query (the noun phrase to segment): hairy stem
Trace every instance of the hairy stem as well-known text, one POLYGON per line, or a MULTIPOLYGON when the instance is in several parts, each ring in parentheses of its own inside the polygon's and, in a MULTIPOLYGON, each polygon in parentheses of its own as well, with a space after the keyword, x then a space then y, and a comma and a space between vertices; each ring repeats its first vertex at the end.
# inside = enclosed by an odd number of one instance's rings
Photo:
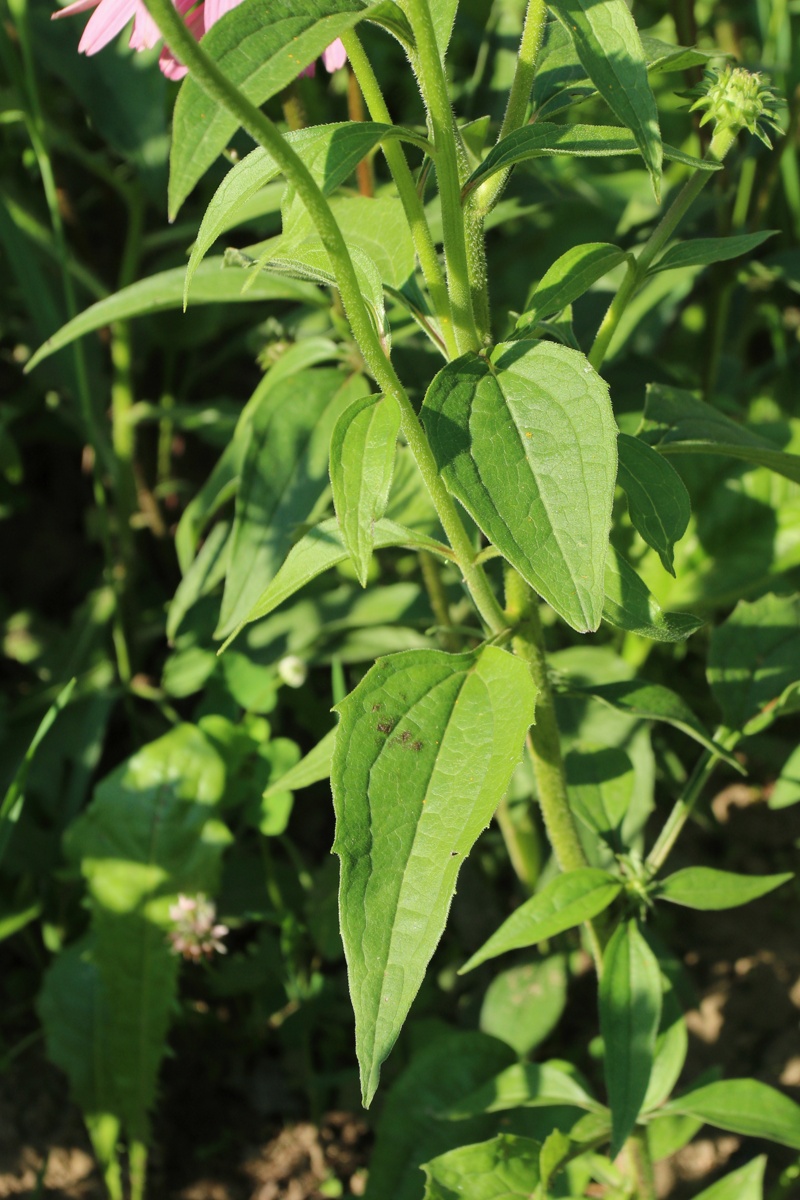
POLYGON ((637 1200, 656 1200, 656 1186, 652 1160, 645 1130, 638 1126, 627 1140, 626 1149, 631 1169, 631 1175, 635 1183, 637 1200))

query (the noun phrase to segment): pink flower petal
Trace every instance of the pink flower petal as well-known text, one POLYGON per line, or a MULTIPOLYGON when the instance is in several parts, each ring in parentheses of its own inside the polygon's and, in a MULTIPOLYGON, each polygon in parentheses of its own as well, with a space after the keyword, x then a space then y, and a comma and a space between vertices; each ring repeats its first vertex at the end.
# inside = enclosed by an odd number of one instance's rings
POLYGON ((316 68, 316 63, 314 60, 310 65, 300 72, 299 78, 308 77, 314 77, 316 68))
MULTIPOLYGON (((164 75, 169 79, 177 81, 183 78, 187 73, 187 68, 178 60, 169 47, 165 43, 159 58, 159 67, 164 75)), ((187 27, 198 42, 205 32, 205 3, 200 3, 190 14, 186 20, 187 27)), ((183 13, 190 7, 194 0, 178 0, 176 7, 183 13)))
POLYGON ((330 74, 344 66, 347 60, 347 56, 342 40, 337 38, 323 53, 323 62, 326 69, 330 74))
POLYGON ((137 0, 134 25, 129 44, 132 49, 139 51, 154 47, 161 38, 161 33, 156 23, 147 10, 141 0, 137 0))
POLYGON ((78 50, 89 55, 95 54, 115 38, 123 29, 135 14, 136 8, 136 0, 100 0, 99 4, 86 26, 78 46, 78 50))
POLYGON ((75 15, 87 11, 96 7, 100 0, 74 0, 74 2, 51 14, 51 19, 58 19, 62 17, 75 15))
POLYGON ((206 28, 209 29, 223 16, 241 3, 241 0, 206 0, 205 7, 205 14, 206 28))

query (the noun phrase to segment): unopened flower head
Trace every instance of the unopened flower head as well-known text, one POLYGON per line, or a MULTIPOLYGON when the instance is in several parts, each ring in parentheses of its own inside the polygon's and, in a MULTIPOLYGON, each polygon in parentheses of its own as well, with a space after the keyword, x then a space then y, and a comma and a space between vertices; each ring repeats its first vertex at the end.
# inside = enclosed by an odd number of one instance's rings
POLYGON ((780 131, 777 116, 778 97, 764 75, 728 65, 707 70, 704 80, 688 94, 695 101, 690 110, 706 109, 701 124, 714 120, 716 132, 730 129, 735 135, 745 128, 771 148, 771 143, 767 130, 780 131))
POLYGON ((210 958, 215 952, 223 954, 227 952, 222 940, 229 932, 228 927, 223 924, 216 923, 216 909, 214 903, 201 894, 190 896, 180 894, 177 903, 169 908, 169 916, 175 927, 168 932, 168 939, 174 952, 191 961, 199 961, 203 958, 210 958))

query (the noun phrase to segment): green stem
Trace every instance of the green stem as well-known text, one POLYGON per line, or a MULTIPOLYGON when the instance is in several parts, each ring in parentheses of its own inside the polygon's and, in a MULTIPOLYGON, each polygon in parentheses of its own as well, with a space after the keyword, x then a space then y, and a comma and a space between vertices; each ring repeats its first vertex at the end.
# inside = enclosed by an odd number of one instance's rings
MULTIPOLYGON (((423 204, 416 187, 413 176, 400 142, 388 140, 381 146, 396 186, 411 232, 417 255, 449 358, 458 356, 449 296, 444 275, 426 217, 423 204)), ((351 30, 342 35, 342 41, 365 99, 370 116, 376 123, 393 124, 392 119, 371 64, 355 31, 351 30)))
POLYGON ((483 569, 475 564, 472 544, 454 503, 438 472, 437 464, 415 411, 384 350, 364 300, 347 246, 329 205, 307 167, 282 136, 272 121, 240 94, 190 34, 171 0, 147 0, 147 7, 172 48, 206 93, 227 109, 261 146, 268 150, 303 202, 328 254, 352 333, 366 364, 382 392, 396 397, 401 411, 401 427, 432 498, 466 584, 483 619, 493 633, 501 632, 508 625, 483 569))
POLYGON ((636 1189, 637 1200, 656 1200, 657 1194, 652 1160, 645 1130, 638 1126, 627 1140, 626 1148, 636 1189))
MULTIPOLYGON (((653 875, 661 869, 701 795, 706 784, 722 758, 712 751, 706 750, 698 761, 681 798, 676 802, 655 843, 647 859, 647 865, 653 875)), ((738 731, 727 730, 723 727, 716 732, 714 740, 726 750, 732 750, 740 739, 741 735, 738 731)))
POLYGON ((460 353, 480 349, 481 342, 473 314, 469 267, 461 198, 461 184, 458 167, 457 135, 445 77, 428 0, 405 0, 405 7, 416 41, 422 90, 431 125, 442 210, 443 236, 449 288, 457 345, 460 353))
MULTIPOLYGON (((623 315, 630 301, 643 282, 652 263, 673 235, 677 227, 707 183, 713 172, 698 169, 687 181, 645 244, 637 258, 629 263, 626 275, 600 326, 588 358, 591 364, 596 370, 600 369, 616 333, 623 315)), ((728 128, 715 134, 705 158, 709 161, 721 162, 735 142, 736 134, 728 128)))
POLYGON ((146 1144, 142 1140, 131 1139, 129 1147, 129 1164, 130 1192, 131 1200, 144 1200, 145 1195, 148 1152, 146 1144))
POLYGON ((444 649, 453 652, 458 650, 458 640, 451 631, 452 621, 447 594, 441 575, 441 569, 438 560, 426 550, 418 554, 423 580, 433 613, 442 631, 441 638, 444 649))
POLYGON ((535 78, 538 59, 543 41, 547 17, 547 6, 544 0, 530 0, 526 15, 514 77, 498 141, 506 137, 524 124, 535 78))

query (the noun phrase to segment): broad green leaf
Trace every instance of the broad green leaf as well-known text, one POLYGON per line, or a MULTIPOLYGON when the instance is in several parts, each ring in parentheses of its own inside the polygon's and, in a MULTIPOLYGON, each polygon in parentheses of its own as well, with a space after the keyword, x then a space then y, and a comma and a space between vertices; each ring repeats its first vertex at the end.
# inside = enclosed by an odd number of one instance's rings
POLYGON ((657 897, 672 903, 703 911, 721 910, 740 906, 767 894, 793 878, 792 872, 770 876, 749 876, 703 867, 694 867, 680 870, 664 879, 658 888, 657 897))
POLYGON ((169 640, 173 642, 184 618, 197 601, 214 590, 224 580, 229 564, 231 526, 229 522, 220 522, 213 527, 196 557, 192 562, 177 589, 168 609, 166 632, 169 640))
POLYGON ((800 802, 800 744, 794 750, 783 767, 768 800, 769 806, 774 809, 784 808, 800 802))
POLYGON ((517 331, 530 327, 559 312, 581 296, 598 280, 626 259, 626 252, 616 246, 606 243, 590 243, 574 247, 559 257, 546 272, 526 301, 526 312, 521 315, 516 324, 517 331))
POLYGON ((354 563, 360 584, 365 587, 373 548, 375 524, 385 513, 391 486, 400 420, 399 406, 393 397, 372 395, 356 400, 340 416, 333 430, 330 453, 330 474, 334 504, 345 544, 354 563))
POLYGON ((612 1119, 611 1158, 616 1157, 636 1122, 647 1092, 653 1063, 662 1005, 661 973, 658 962, 634 920, 619 924, 606 949, 599 989, 600 1024, 604 1045, 604 1071, 612 1119))
POLYGON ((653 1063, 646 1094, 642 1104, 642 1111, 648 1112, 656 1108, 669 1098, 679 1078, 685 1064, 688 1050, 688 1032, 683 1010, 671 981, 662 972, 663 998, 659 1029, 656 1039, 653 1063))
POLYGON ((701 1119, 711 1125, 742 1135, 763 1138, 800 1150, 800 1106, 770 1086, 752 1079, 733 1079, 713 1083, 686 1093, 670 1102, 661 1111, 665 1113, 679 1113, 701 1119))
POLYGON ((217 636, 226 636, 246 618, 267 585, 273 580, 294 541, 298 526, 309 519, 328 485, 328 466, 331 431, 342 411, 369 387, 363 377, 332 369, 317 369, 301 372, 267 389, 263 399, 253 413, 251 433, 243 463, 230 542, 229 561, 217 636))
POLYGON ((595 1112, 603 1112, 603 1106, 591 1096, 567 1063, 547 1062, 543 1064, 516 1063, 459 1100, 443 1115, 452 1120, 461 1120, 479 1113, 504 1111, 524 1107, 546 1107, 554 1105, 569 1105, 595 1112))
MULTIPOLYGON (((580 124, 560 125, 538 120, 534 125, 526 125, 510 134, 496 145, 467 180, 464 190, 469 191, 496 173, 508 169, 518 163, 544 157, 563 155, 583 157, 602 157, 640 154, 641 148, 637 140, 622 127, 580 124)), ((697 158, 666 144, 663 148, 664 157, 697 170, 715 171, 720 166, 697 158)))
POLYGON ((698 47, 685 47, 672 44, 650 35, 644 34, 640 38, 649 70, 671 72, 685 71, 696 66, 704 66, 718 55, 716 49, 705 50, 698 47))
POLYGON ((628 562, 611 546, 606 560, 605 577, 605 601, 602 612, 603 620, 615 627, 659 642, 677 642, 685 640, 704 624, 703 620, 687 613, 669 613, 662 610, 642 579, 628 562))
POLYGON ((776 229, 749 234, 717 238, 699 238, 673 245, 657 261, 650 269, 650 273, 692 266, 704 266, 719 262, 730 260, 749 253, 777 234, 776 229))
POLYGON ((703 1190, 695 1200, 763 1200, 763 1179, 768 1157, 763 1155, 751 1160, 744 1166, 720 1179, 710 1187, 703 1190))
POLYGON ((493 544, 539 594, 574 628, 583 632, 598 628, 603 609, 603 569, 606 558, 616 469, 616 430, 607 386, 579 352, 548 342, 521 342, 498 346, 489 359, 469 354, 449 364, 437 375, 424 400, 423 418, 437 463, 445 482, 493 544))
POLYGON ((577 743, 564 758, 568 785, 570 807, 584 824, 618 852, 622 850, 620 830, 633 794, 635 775, 630 758, 622 748, 577 743))
POLYGON ((675 575, 673 560, 674 544, 685 534, 691 514, 691 505, 688 492, 681 478, 666 460, 641 439, 620 432, 618 441, 619 463, 618 484, 626 492, 631 523, 646 543, 657 551, 664 567, 671 575, 675 575))
POLYGON ((541 1144, 531 1139, 507 1134, 500 1134, 491 1140, 480 1144, 462 1146, 424 1164, 426 1183, 424 1200, 524 1200, 529 1200, 540 1180, 539 1163, 541 1144))
POLYGON ((633 134, 649 171, 656 199, 660 198, 662 162, 662 146, 656 103, 648 77, 645 55, 636 25, 625 0, 550 0, 550 7, 569 33, 585 72, 614 113, 633 134))
MULTIPOLYGON (((332 517, 311 529, 292 548, 280 569, 237 628, 223 645, 224 650, 244 625, 268 615, 284 601, 320 574, 349 558, 337 519, 332 517)), ((440 542, 424 534, 384 518, 374 524, 374 549, 381 549, 392 546, 404 546, 414 550, 424 549, 448 561, 452 560, 452 552, 440 542)))
POLYGON ((741 765, 732 755, 710 737, 701 722, 678 694, 662 685, 636 679, 631 679, 608 684, 570 685, 568 690, 577 694, 587 694, 612 708, 639 719, 663 721, 682 731, 708 750, 722 758, 738 770, 742 770, 741 765))
POLYGON ((767 468, 800 484, 800 455, 783 452, 768 440, 740 425, 687 391, 658 384, 648 386, 644 417, 643 437, 662 454, 714 454, 736 458, 767 468))
POLYGON ((753 602, 740 601, 728 619, 712 633, 707 673, 711 689, 722 712, 725 725, 730 729, 752 733, 767 727, 779 713, 784 692, 792 694, 800 678, 800 596, 779 596, 768 594, 753 602))
POLYGON ((670 1157, 690 1142, 702 1127, 703 1122, 695 1118, 674 1113, 663 1115, 664 1111, 661 1107, 657 1112, 649 1116, 646 1127, 646 1134, 649 1152, 654 1163, 670 1157))
POLYGON ((2 861, 25 802, 25 790, 29 772, 38 748, 62 710, 66 708, 76 685, 77 680, 73 677, 61 690, 43 717, 17 768, 0 805, 0 861, 2 861))
POLYGON ((376 1092, 381 1066, 394 1044, 443 930, 461 864, 502 798, 521 755, 525 735, 534 715, 535 687, 524 663, 494 646, 470 654, 452 655, 439 651, 410 651, 379 660, 341 705, 331 776, 337 824, 334 850, 341 858, 340 915, 356 1024, 356 1041, 365 1107, 376 1092))
POLYGON ((179 960, 168 944, 169 910, 180 894, 213 893, 216 888, 222 851, 231 839, 228 830, 214 815, 225 788, 224 763, 203 734, 191 725, 179 725, 158 741, 148 744, 101 782, 88 809, 69 829, 66 840, 67 855, 78 866, 87 883, 91 917, 92 957, 101 977, 108 1012, 103 1050, 113 1064, 113 1110, 131 1139, 147 1140, 149 1112, 155 1100, 158 1073, 176 993, 179 960))
MULTIPOLYGON (((423 139, 403 127, 366 122, 344 122, 312 127, 286 133, 286 139, 317 179, 324 194, 329 195, 352 174, 358 164, 379 142, 399 138, 418 143, 423 139)), ((268 150, 258 147, 230 169, 217 189, 204 214, 186 271, 184 305, 189 296, 190 285, 196 270, 217 238, 237 222, 237 215, 256 193, 282 172, 268 150)))
POLYGON ((479 1025, 482 1031, 506 1041, 521 1056, 528 1055, 556 1026, 566 1004, 567 975, 564 956, 552 955, 546 958, 513 967, 495 976, 486 993, 480 1012, 479 1025))
MULTIPOLYGON (((362 0, 272 0, 266 13, 261 0, 246 0, 220 21, 202 38, 202 47, 232 83, 257 107, 286 87, 337 38, 368 14, 372 6, 362 0)), ((172 220, 194 186, 216 159, 237 129, 238 122, 221 103, 209 98, 190 74, 183 82, 174 110, 169 190, 169 213, 172 220)))
POLYGON ((545 1140, 540 1151, 539 1166, 541 1178, 541 1192, 543 1198, 548 1195, 553 1177, 560 1171, 574 1152, 574 1141, 558 1130, 554 1130, 545 1140))
POLYGON ((495 1117, 481 1117, 463 1123, 438 1119, 450 1106, 495 1076, 514 1061, 514 1053, 506 1044, 484 1034, 471 1031, 459 1031, 450 1027, 442 1030, 418 1052, 390 1090, 378 1122, 376 1144, 370 1163, 366 1200, 420 1200, 422 1193, 421 1164, 465 1142, 477 1142, 493 1136, 497 1126, 495 1117))
POLYGON ((269 785, 264 792, 264 798, 268 798, 277 793, 300 790, 329 777, 336 733, 333 727, 318 744, 295 765, 269 785))
MULTIPOLYGON (((185 267, 176 267, 135 283, 92 305, 67 323, 43 343, 26 364, 25 370, 29 371, 46 358, 86 334, 116 322, 172 309, 181 309, 183 302, 185 267)), ((223 258, 212 258, 203 263, 195 273, 192 299, 195 304, 277 301, 293 301, 318 307, 327 301, 322 299, 316 289, 308 284, 262 274, 247 291, 243 290, 245 279, 239 272, 223 269, 223 258)))
POLYGON ((521 905, 468 961, 460 970, 460 975, 473 969, 481 963, 502 953, 535 945, 598 915, 616 898, 622 887, 621 880, 605 871, 593 868, 580 868, 559 875, 535 895, 521 905))

